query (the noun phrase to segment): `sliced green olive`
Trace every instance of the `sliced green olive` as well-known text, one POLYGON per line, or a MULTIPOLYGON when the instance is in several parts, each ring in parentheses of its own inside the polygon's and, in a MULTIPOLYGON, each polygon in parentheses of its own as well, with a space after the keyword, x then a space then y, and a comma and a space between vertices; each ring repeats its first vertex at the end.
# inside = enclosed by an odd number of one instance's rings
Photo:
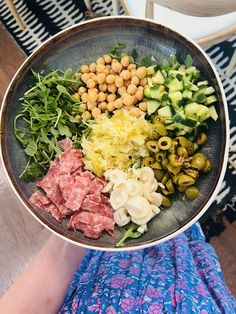
POLYGON ((178 147, 177 150, 177 155, 179 156, 188 157, 188 152, 186 148, 181 146, 182 147, 178 147))
POLYGON ((157 141, 155 140, 151 140, 147 142, 146 141, 146 146, 148 149, 150 151, 155 153, 159 151, 159 147, 157 146, 159 146, 157 141))
POLYGON ((209 172, 211 169, 211 162, 207 159, 206 165, 202 171, 205 172, 209 172))
POLYGON ((174 167, 177 167, 182 166, 183 162, 178 156, 174 154, 170 154, 169 157, 169 159, 171 163, 174 167))
POLYGON ((195 182, 195 180, 191 177, 189 175, 183 174, 178 178, 177 184, 180 186, 190 186, 194 184, 195 182))
POLYGON ((200 171, 204 169, 206 167, 207 163, 207 159, 205 155, 201 153, 198 153, 194 155, 191 162, 191 166, 194 168, 198 169, 200 171))
POLYGON ((156 159, 158 162, 162 162, 166 157, 166 152, 158 152, 156 155, 156 159))
POLYGON ((197 178, 199 175, 198 171, 193 169, 184 169, 185 174, 186 174, 194 178, 194 179, 198 179, 197 178))
POLYGON ((161 170, 162 168, 162 166, 160 162, 155 162, 152 164, 150 164, 150 166, 152 169, 156 169, 161 170))
POLYGON ((159 121, 156 121, 154 127, 155 131, 162 136, 163 136, 167 135, 167 131, 163 123, 159 121))
POLYGON ((190 156, 194 154, 195 150, 194 144, 190 141, 189 140, 189 144, 187 148, 187 151, 190 156))
POLYGON ((158 182, 162 182, 161 181, 163 178, 165 174, 163 170, 156 169, 152 169, 154 170, 155 177, 158 182))
POLYGON ((186 138, 182 136, 179 136, 174 139, 180 144, 180 146, 187 148, 185 149, 187 149, 189 145, 190 141, 186 138))
POLYGON ((179 192, 183 193, 187 188, 186 186, 178 186, 177 188, 179 192))
POLYGON ((206 134, 202 132, 203 133, 200 133, 197 139, 197 144, 200 145, 204 145, 206 143, 207 139, 207 135, 206 134))
POLYGON ((175 175, 179 173, 180 173, 181 169, 181 167, 179 166, 177 167, 172 165, 174 164, 170 163, 167 165, 167 170, 170 172, 175 175))
POLYGON ((163 197, 162 201, 162 205, 165 207, 170 207, 172 204, 171 200, 167 197, 165 195, 161 196, 163 197))
POLYGON ((154 157, 148 156, 150 157, 145 157, 143 161, 144 166, 149 166, 155 162, 155 161, 154 157))
POLYGON ((166 158, 164 159, 163 159, 161 163, 163 168, 166 169, 168 164, 169 164, 169 160, 170 159, 166 158))
POLYGON ((189 200, 193 200, 197 198, 199 194, 199 192, 198 188, 193 186, 189 186, 185 191, 185 195, 189 200))
POLYGON ((177 146, 178 148, 178 142, 174 140, 172 140, 172 144, 168 151, 172 154, 176 154, 177 146))
POLYGON ((165 174, 163 178, 162 177, 161 183, 165 185, 165 184, 169 178, 170 176, 168 172, 166 173, 165 174))
POLYGON ((169 195, 175 193, 170 191, 169 191, 165 189, 161 189, 161 193, 165 195, 169 195))
POLYGON ((165 183, 167 184, 165 184, 168 191, 174 193, 175 190, 174 187, 172 179, 171 178, 165 183))
POLYGON ((178 185, 178 181, 181 176, 185 174, 182 172, 181 172, 177 174, 172 177, 173 182, 177 185, 178 185))
POLYGON ((171 147, 172 143, 172 139, 170 137, 164 136, 160 138, 159 138, 157 142, 158 142, 158 145, 159 149, 163 150, 167 150, 171 147))

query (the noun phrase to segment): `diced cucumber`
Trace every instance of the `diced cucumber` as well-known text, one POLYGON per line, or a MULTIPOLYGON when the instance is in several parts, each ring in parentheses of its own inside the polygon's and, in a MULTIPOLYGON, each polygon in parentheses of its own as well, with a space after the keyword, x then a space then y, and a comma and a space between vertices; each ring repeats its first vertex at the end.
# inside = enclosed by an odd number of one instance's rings
POLYGON ((148 84, 149 88, 150 87, 154 85, 152 81, 152 78, 150 77, 147 78, 148 84))
POLYGON ((165 79, 162 73, 160 72, 162 71, 158 71, 152 79, 153 84, 163 84, 165 80, 165 79))
POLYGON ((193 98, 192 96, 193 101, 198 101, 199 96, 202 97, 204 97, 200 95, 204 95, 205 97, 205 93, 207 88, 204 86, 205 87, 200 87, 195 93, 194 91, 193 98))
POLYGON ((148 99, 150 100, 147 100, 147 109, 148 115, 150 115, 154 113, 160 106, 160 102, 156 100, 152 99, 148 99))
POLYGON ((215 95, 210 95, 212 96, 207 97, 204 102, 205 105, 208 105, 213 103, 217 101, 217 99, 215 95))
POLYGON ((147 98, 151 98, 151 94, 150 87, 148 87, 144 89, 144 96, 147 98))
POLYGON ((160 88, 157 86, 152 86, 154 87, 150 87, 150 98, 154 99, 161 100, 162 96, 163 93, 161 93, 160 88))
POLYGON ((159 109, 158 110, 158 115, 165 118, 172 118, 173 113, 171 108, 170 106, 167 106, 163 107, 159 109))
POLYGON ((199 89, 200 88, 196 85, 192 83, 191 83, 189 87, 190 89, 190 90, 194 91, 198 91, 199 89))
POLYGON ((215 106, 210 106, 209 109, 209 114, 212 119, 216 121, 218 119, 218 115, 216 111, 215 106))
POLYGON ((206 86, 210 83, 206 80, 202 81, 201 81, 196 84, 200 87, 203 86, 206 86))
POLYGON ((215 91, 215 89, 211 86, 209 87, 207 87, 205 93, 206 95, 210 95, 214 93, 215 91))
POLYGON ((185 117, 184 114, 175 114, 173 117, 173 121, 177 123, 179 123, 185 126, 193 128, 194 127, 198 124, 199 124, 198 120, 190 117, 185 117))
POLYGON ((200 119, 209 113, 209 108, 203 105, 199 105, 198 108, 198 112, 196 114, 200 119))
POLYGON ((157 66, 155 65, 151 65, 153 66, 149 66, 147 69, 147 75, 152 75, 156 73, 157 66))
POLYGON ((196 68, 195 66, 191 66, 187 68, 186 68, 185 72, 188 74, 190 74, 195 73, 197 69, 196 68))
POLYGON ((172 124, 166 125, 166 129, 172 131, 176 129, 176 124, 174 123, 170 123, 172 124))
POLYGON ((170 93, 183 90, 183 81, 179 81, 176 77, 170 76, 172 77, 167 78, 164 83, 164 85, 168 87, 170 93))
POLYGON ((188 99, 192 99, 192 94, 193 94, 191 90, 185 89, 182 94, 182 97, 188 99))
POLYGON ((179 111, 179 110, 181 107, 180 101, 182 100, 182 93, 180 91, 176 91, 176 92, 169 93, 169 95, 168 95, 170 100, 173 107, 176 112, 179 111))

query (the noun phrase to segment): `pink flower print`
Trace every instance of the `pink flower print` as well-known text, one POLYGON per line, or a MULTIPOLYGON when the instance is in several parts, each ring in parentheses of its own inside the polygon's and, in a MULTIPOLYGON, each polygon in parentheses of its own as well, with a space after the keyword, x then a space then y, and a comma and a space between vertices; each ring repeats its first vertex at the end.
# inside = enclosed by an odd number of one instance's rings
POLYGON ((146 289, 146 294, 149 298, 153 299, 157 297, 157 292, 155 288, 154 288, 150 285, 148 285, 146 289))
POLYGON ((107 314, 117 314, 117 313, 113 306, 109 306, 108 308, 107 306, 106 313, 107 314))
POLYGON ((185 280, 183 278, 179 278, 177 281, 177 286, 182 289, 185 290, 187 290, 187 286, 185 280))
POLYGON ((129 277, 128 276, 125 280, 125 285, 128 285, 133 283, 135 281, 129 277))
POLYGON ((134 298, 130 296, 129 298, 125 298, 121 300, 121 307, 124 312, 126 312, 130 313, 130 311, 132 311, 134 307, 135 303, 135 302, 134 298))
POLYGON ((130 274, 134 275, 139 276, 140 272, 140 268, 138 267, 133 266, 129 268, 130 274))
POLYGON ((160 305, 159 306, 158 302, 154 302, 150 305, 148 313, 151 314, 162 314, 162 311, 160 305))
POLYGON ((206 310, 201 310, 200 314, 208 314, 206 310))
POLYGON ((100 309, 101 304, 101 300, 99 299, 97 299, 97 303, 93 305, 89 306, 88 307, 89 310, 95 312, 100 313, 98 314, 102 314, 101 307, 100 309))
POLYGON ((177 292, 175 294, 175 298, 177 303, 181 303, 183 296, 183 295, 177 292))
POLYGON ((171 292, 174 292, 175 288, 175 284, 171 284, 168 290, 171 292))
POLYGON ((110 282, 110 287, 112 288, 116 288, 118 289, 122 287, 125 279, 125 276, 121 274, 116 274, 118 275, 113 276, 110 282))
POLYGON ((119 263, 119 267, 123 268, 127 268, 130 262, 130 260, 122 259, 121 259, 119 263))
POLYGON ((72 307, 72 313, 77 313, 78 306, 79 304, 78 305, 79 301, 77 300, 73 300, 72 307))
POLYGON ((206 292, 205 287, 204 288, 203 284, 199 283, 197 287, 197 290, 198 294, 203 295, 201 296, 207 297, 208 296, 206 292))

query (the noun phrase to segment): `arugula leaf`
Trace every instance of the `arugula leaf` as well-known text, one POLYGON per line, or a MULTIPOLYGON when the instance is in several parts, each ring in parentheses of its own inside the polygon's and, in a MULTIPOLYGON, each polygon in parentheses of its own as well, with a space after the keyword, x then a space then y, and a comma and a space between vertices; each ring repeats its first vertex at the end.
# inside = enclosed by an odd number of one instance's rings
POLYGON ((192 66, 193 62, 192 57, 188 54, 185 59, 184 62, 184 63, 187 68, 191 66, 192 66))
POLYGON ((42 165, 36 162, 34 162, 30 164, 31 165, 27 167, 22 175, 24 179, 24 180, 29 181, 35 180, 35 179, 40 177, 45 174, 46 170, 42 165))
POLYGON ((152 56, 147 56, 143 58, 139 64, 139 66, 143 66, 148 67, 156 63, 154 62, 156 61, 154 57, 152 56))
POLYGON ((134 61, 136 61, 138 57, 138 53, 136 49, 134 48, 131 53, 131 55, 134 61))
POLYGON ((121 43, 118 43, 114 45, 109 49, 109 53, 112 58, 119 59, 121 58, 121 54, 122 50, 126 47, 125 45, 121 43))
POLYGON ((32 156, 33 157, 37 152, 37 144, 32 140, 30 140, 27 146, 24 151, 25 151, 25 152, 28 156, 32 156))
POLYGON ((121 247, 125 246, 125 241, 129 238, 137 238, 141 236, 143 234, 141 233, 137 231, 136 231, 138 227, 138 225, 134 223, 131 223, 131 224, 125 232, 123 237, 122 238, 116 245, 117 247, 121 247))

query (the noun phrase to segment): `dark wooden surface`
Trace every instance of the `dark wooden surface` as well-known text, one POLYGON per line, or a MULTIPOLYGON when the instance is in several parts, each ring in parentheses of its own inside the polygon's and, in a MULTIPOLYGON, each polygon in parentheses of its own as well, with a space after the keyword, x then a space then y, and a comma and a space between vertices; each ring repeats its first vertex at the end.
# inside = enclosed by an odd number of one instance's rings
MULTIPOLYGON (((17 198, 12 191, 10 186, 4 174, 2 165, 0 164, 0 257, 0 297, 4 292, 15 280, 30 262, 36 253, 49 236, 49 232, 45 229, 30 215, 17 198)), ((211 243, 214 247, 219 257, 225 278, 228 286, 236 297, 236 252, 235 248, 236 230, 236 223, 230 224, 226 221, 227 228, 220 236, 212 238, 211 243)), ((15 42, 0 23, 0 102, 2 102, 3 96, 12 77, 19 66, 25 60, 26 56, 15 43, 15 42)))

